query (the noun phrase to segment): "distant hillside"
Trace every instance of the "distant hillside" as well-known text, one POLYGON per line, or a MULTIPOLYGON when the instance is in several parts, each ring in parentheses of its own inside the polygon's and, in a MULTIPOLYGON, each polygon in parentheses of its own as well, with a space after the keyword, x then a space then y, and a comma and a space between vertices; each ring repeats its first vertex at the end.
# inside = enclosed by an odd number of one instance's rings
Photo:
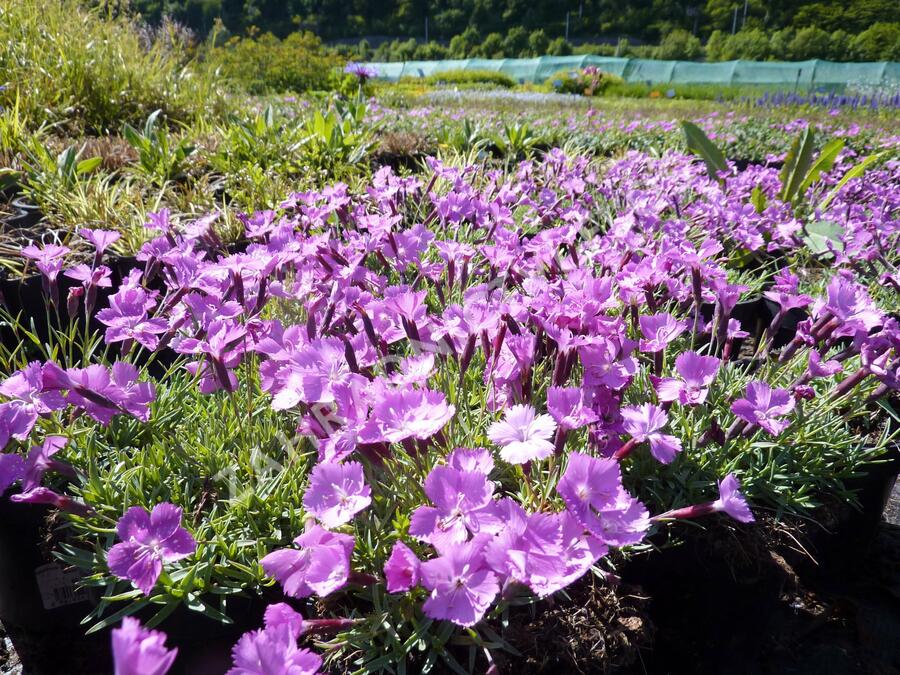
POLYGON ((565 36, 568 15, 569 38, 594 39, 600 36, 627 36, 638 42, 656 43, 675 28, 685 29, 705 40, 716 29, 730 34, 733 28, 758 28, 770 32, 786 28, 799 29, 814 26, 830 33, 839 30, 851 34, 860 33, 876 22, 897 22, 898 0, 720 0, 508 0, 131 0, 130 5, 153 24, 168 14, 203 35, 210 30, 218 17, 233 34, 244 34, 251 26, 282 37, 298 29, 312 30, 325 41, 371 35, 424 39, 427 25, 428 39, 446 42, 461 34, 484 36, 494 33, 505 35, 518 27, 530 33, 541 28, 549 40, 565 36))

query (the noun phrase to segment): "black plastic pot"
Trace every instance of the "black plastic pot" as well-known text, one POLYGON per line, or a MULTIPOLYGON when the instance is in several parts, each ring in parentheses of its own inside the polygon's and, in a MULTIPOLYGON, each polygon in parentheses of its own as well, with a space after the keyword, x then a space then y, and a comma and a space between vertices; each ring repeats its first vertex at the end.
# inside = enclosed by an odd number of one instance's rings
POLYGON ((96 599, 91 592, 76 589, 77 576, 43 552, 53 535, 51 521, 54 511, 48 506, 14 503, 4 496, 0 501, 0 621, 33 631, 48 632, 63 626, 77 625, 96 599))
POLYGON ((846 537, 867 539, 872 536, 879 525, 895 484, 900 473, 900 441, 889 445, 886 455, 876 463, 869 464, 863 467, 863 474, 845 482, 846 487, 856 492, 860 507, 859 511, 851 517, 845 531, 846 537))
MULTIPOLYGON (((762 296, 737 303, 728 318, 737 320, 740 324, 742 329, 748 333, 748 337, 734 340, 731 353, 731 359, 737 359, 745 342, 749 340, 753 342, 757 342, 764 330, 769 326, 770 319, 764 307, 762 296)), ((706 303, 701 306, 701 316, 707 323, 713 319, 715 312, 715 303, 706 303)))
MULTIPOLYGON (((808 318, 808 313, 801 309, 796 308, 788 311, 783 318, 779 329, 773 340, 773 348, 780 348, 790 343, 796 333, 797 325, 808 318)), ((780 305, 767 298, 762 298, 764 308, 770 323, 780 310, 780 305)))
POLYGON ((13 215, 5 220, 7 229, 26 229, 36 225, 43 219, 43 214, 38 206, 32 204, 22 197, 11 200, 10 205, 13 210, 13 215))

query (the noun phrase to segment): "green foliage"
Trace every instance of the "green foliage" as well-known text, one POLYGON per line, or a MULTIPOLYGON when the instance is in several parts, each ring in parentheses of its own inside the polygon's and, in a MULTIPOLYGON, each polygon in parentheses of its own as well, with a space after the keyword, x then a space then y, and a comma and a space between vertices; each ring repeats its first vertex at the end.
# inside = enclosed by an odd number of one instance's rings
POLYGON ((852 57, 861 61, 868 61, 889 60, 896 61, 900 60, 900 23, 876 23, 852 39, 850 43, 852 57))
POLYGON ((792 58, 796 60, 819 59, 826 59, 832 56, 832 46, 831 35, 823 29, 813 26, 799 30, 789 44, 789 52, 792 58))
POLYGON ((278 92, 303 92, 313 90, 329 90, 339 86, 341 78, 339 71, 342 63, 338 56, 326 54, 318 37, 309 32, 296 32, 282 40, 268 33, 257 38, 233 38, 223 47, 214 48, 209 55, 210 61, 218 65, 222 74, 240 88, 254 94, 278 92))
POLYGON ((660 59, 675 60, 691 60, 701 57, 703 50, 700 40, 685 29, 675 29, 668 33, 657 48, 655 52, 655 57, 660 59))
POLYGON ((682 120, 681 124, 688 150, 700 156, 706 165, 709 178, 722 182, 719 173, 728 171, 727 161, 721 151, 698 126, 691 122, 682 120))
POLYGON ((547 79, 545 84, 561 93, 589 96, 601 95, 611 87, 623 84, 622 78, 590 66, 579 70, 559 70, 547 79))
POLYGON ((299 144, 306 159, 317 168, 328 170, 332 176, 339 176, 341 167, 350 167, 360 161, 374 144, 372 130, 364 124, 367 108, 364 102, 358 103, 336 103, 332 108, 324 112, 317 110, 303 127, 304 137, 299 144))
POLYGON ((770 55, 771 51, 768 38, 762 30, 756 29, 751 29, 740 31, 723 39, 721 49, 716 58, 710 52, 710 46, 707 44, 707 51, 711 60, 728 60, 741 59, 762 61, 767 59, 770 55))
POLYGON ((516 83, 511 77, 501 72, 488 70, 448 70, 432 74, 424 79, 426 83, 432 85, 487 85, 505 88, 513 88, 516 83))
POLYGON ((16 105, 31 124, 66 121, 96 133, 119 128, 123 122, 134 122, 145 118, 153 109, 162 108, 169 119, 188 120, 201 113, 220 112, 223 106, 214 77, 192 59, 190 47, 175 40, 144 42, 136 27, 125 17, 110 17, 75 0, 3 0, 0 4, 0 71, 7 87, 0 94, 0 108, 16 105))
POLYGON ((187 159, 195 152, 195 147, 184 138, 173 140, 165 124, 159 124, 160 110, 155 110, 148 118, 140 131, 128 124, 123 126, 123 136, 138 153, 139 159, 138 169, 152 181, 159 185, 183 177, 187 159))
POLYGON ((573 49, 571 44, 563 37, 558 37, 550 42, 546 51, 547 55, 552 56, 567 56, 573 54, 573 49))

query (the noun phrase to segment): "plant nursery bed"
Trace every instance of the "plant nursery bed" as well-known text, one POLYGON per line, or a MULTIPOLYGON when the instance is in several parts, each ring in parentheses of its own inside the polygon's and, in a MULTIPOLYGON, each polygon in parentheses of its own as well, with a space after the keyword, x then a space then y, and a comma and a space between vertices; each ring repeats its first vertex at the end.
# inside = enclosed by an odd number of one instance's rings
MULTIPOLYGON (((677 544, 615 561, 622 578, 589 576, 552 600, 511 608, 502 636, 520 655, 505 654, 496 660, 500 673, 682 673, 818 675, 823 672, 842 675, 895 673, 900 666, 900 646, 894 638, 900 629, 900 526, 881 521, 869 540, 846 546, 846 530, 857 520, 857 511, 836 505, 814 514, 836 530, 810 520, 765 518, 751 528, 718 523, 706 529, 691 528, 677 544)), ((27 630, 8 622, 0 628, 0 673, 100 675, 111 671, 108 630, 87 638, 70 626, 47 631, 27 630)), ((170 673, 216 674, 227 669, 230 648, 241 628, 235 627, 210 631, 203 618, 179 621, 162 624, 176 636, 183 662, 170 673)), ((245 622, 252 626, 261 617, 252 616, 245 622)), ((434 672, 453 672, 438 666, 434 672)))

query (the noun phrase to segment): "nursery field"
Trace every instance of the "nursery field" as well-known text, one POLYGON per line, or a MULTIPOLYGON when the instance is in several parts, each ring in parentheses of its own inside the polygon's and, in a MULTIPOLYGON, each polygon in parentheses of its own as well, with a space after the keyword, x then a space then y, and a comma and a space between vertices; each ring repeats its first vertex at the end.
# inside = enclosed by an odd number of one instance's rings
MULTIPOLYGON (((217 70, 144 47, 128 26, 85 15, 83 30, 102 31, 131 56, 106 59, 72 45, 62 61, 25 40, 0 47, 0 63, 12 73, 0 97, 0 671, 16 673, 233 673, 890 673, 900 671, 900 503, 891 498, 900 463, 900 123, 895 108, 854 98, 763 97, 737 101, 606 98, 522 89, 377 83, 365 66, 349 64, 331 93, 254 95, 217 82, 217 70)), ((0 10, 0 27, 41 22, 0 10)), ((60 21, 47 34, 77 30, 60 21)))

